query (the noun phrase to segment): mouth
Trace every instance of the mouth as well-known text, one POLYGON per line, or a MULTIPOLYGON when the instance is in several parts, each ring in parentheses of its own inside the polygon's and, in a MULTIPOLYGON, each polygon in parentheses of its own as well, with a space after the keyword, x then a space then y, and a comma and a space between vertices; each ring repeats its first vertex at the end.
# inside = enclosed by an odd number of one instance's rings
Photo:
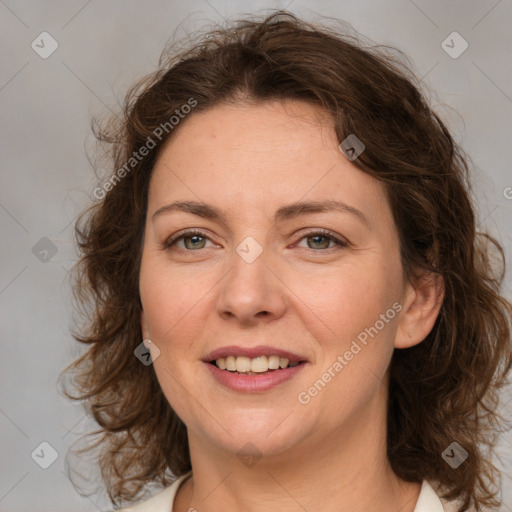
POLYGON ((228 349, 224 348, 214 352, 203 360, 212 377, 224 387, 236 392, 247 393, 265 393, 292 380, 309 364, 305 358, 286 352, 268 347, 260 347, 253 349, 245 349, 238 347, 228 349))
POLYGON ((292 368, 304 363, 307 361, 291 361, 287 358, 275 354, 271 355, 262 355, 252 358, 245 356, 234 356, 220 357, 214 360, 208 362, 220 369, 231 373, 245 375, 260 375, 275 372, 289 368, 292 368))
POLYGON ((231 346, 218 349, 210 353, 203 361, 212 365, 219 369, 232 374, 245 375, 251 376, 264 375, 289 369, 302 365, 308 362, 306 358, 291 352, 267 346, 260 346, 251 348, 236 346, 231 346))

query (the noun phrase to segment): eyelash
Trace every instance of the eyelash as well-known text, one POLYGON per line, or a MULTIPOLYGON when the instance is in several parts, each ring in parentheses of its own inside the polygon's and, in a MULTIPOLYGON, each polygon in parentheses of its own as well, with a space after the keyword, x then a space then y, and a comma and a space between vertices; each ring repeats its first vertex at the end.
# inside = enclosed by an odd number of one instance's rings
MULTIPOLYGON (((204 232, 197 230, 191 230, 182 233, 174 238, 170 238, 162 244, 162 249, 166 250, 171 248, 178 241, 185 238, 195 236, 200 236, 201 238, 205 238, 211 241, 209 237, 204 232)), ((305 238, 320 235, 332 241, 337 245, 345 248, 349 246, 348 242, 340 239, 331 232, 323 229, 319 229, 302 235, 299 241, 305 238)), ((315 252, 327 252, 335 247, 330 247, 332 248, 318 250, 310 249, 315 252)), ((191 253, 199 251, 202 249, 192 250, 184 248, 180 250, 191 253)), ((310 248, 301 248, 305 250, 310 248)))

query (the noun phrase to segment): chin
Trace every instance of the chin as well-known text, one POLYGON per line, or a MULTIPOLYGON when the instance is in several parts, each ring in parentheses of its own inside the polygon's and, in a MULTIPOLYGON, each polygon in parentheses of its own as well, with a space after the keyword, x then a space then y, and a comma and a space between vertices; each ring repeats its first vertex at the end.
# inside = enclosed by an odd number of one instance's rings
POLYGON ((268 410, 249 413, 241 411, 234 417, 215 418, 223 425, 228 425, 227 432, 218 425, 214 430, 205 425, 205 436, 209 437, 212 442, 228 452, 239 455, 252 455, 256 457, 278 455, 294 448, 306 437, 305 429, 308 427, 301 421, 301 428, 298 427, 297 418, 292 419, 294 415, 290 410, 280 409, 269 414, 268 410))

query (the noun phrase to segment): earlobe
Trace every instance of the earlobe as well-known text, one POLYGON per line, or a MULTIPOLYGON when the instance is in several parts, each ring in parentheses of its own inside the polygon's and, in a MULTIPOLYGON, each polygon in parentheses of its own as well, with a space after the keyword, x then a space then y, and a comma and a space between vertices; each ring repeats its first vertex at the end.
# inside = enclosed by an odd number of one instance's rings
POLYGON ((414 283, 409 283, 406 290, 403 307, 400 317, 397 332, 395 338, 395 348, 408 348, 418 344, 426 338, 433 328, 440 311, 444 297, 444 278, 439 274, 429 273, 417 278, 414 283))

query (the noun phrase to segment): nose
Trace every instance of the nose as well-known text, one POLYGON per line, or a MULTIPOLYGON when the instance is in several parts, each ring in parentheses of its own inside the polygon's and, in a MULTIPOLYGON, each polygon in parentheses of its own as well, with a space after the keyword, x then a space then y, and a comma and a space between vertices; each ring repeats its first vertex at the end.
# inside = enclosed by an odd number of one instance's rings
POLYGON ((286 309, 286 287, 278 277, 278 272, 272 267, 264 251, 253 261, 249 263, 234 251, 230 262, 231 267, 220 283, 220 291, 217 304, 218 312, 224 319, 234 321, 244 325, 252 325, 260 323, 273 321, 281 317, 286 309))

